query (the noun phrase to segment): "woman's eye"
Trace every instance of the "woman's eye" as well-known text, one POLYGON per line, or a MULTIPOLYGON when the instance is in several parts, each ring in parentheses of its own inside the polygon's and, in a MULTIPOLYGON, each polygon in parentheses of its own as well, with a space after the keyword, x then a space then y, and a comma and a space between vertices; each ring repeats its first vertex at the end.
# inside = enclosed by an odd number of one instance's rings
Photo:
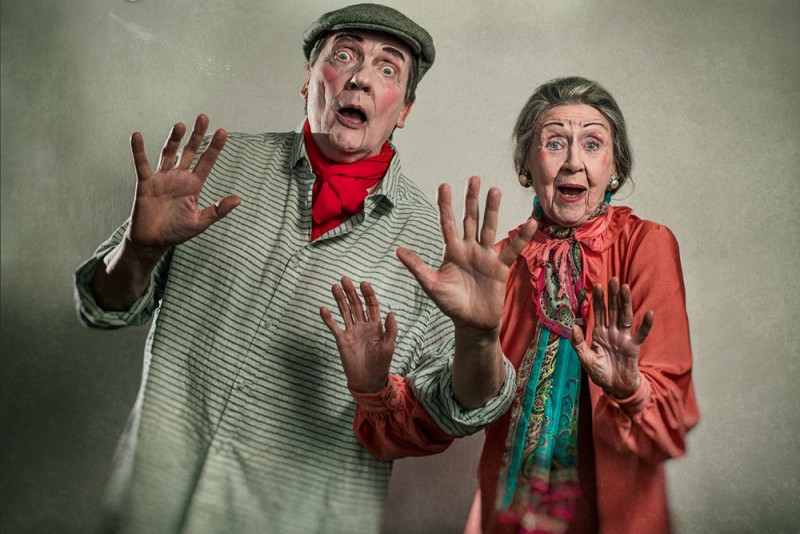
POLYGON ((384 76, 393 76, 395 73, 395 69, 392 67, 388 66, 384 66, 381 70, 384 76))
POLYGON ((561 139, 550 139, 544 144, 544 148, 551 151, 559 150, 563 149, 566 145, 565 141, 561 139))
POLYGON ((584 145, 586 150, 592 152, 600 150, 601 146, 601 145, 598 141, 594 140, 587 140, 584 145))
POLYGON ((341 61, 347 61, 350 59, 350 55, 347 51, 341 50, 335 53, 336 57, 341 61))

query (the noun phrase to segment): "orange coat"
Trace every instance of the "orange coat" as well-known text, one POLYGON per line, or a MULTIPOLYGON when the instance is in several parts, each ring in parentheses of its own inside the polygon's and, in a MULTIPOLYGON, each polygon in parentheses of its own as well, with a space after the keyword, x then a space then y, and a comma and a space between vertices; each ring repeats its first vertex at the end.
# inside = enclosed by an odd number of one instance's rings
MULTIPOLYGON (((653 309, 656 321, 640 352, 639 367, 643 378, 639 390, 626 400, 614 401, 584 375, 582 394, 588 381, 589 397, 582 395, 579 425, 579 470, 584 498, 579 502, 578 517, 570 532, 639 533, 670 532, 666 494, 664 460, 684 455, 686 434, 699 420, 691 374, 692 360, 684 288, 677 241, 666 227, 634 217, 628 207, 610 207, 605 217, 608 224, 599 235, 583 236, 580 228, 575 236, 582 245, 584 285, 588 296, 595 284, 601 283, 605 289, 614 275, 631 288, 635 333, 645 312, 653 309), (584 412, 590 406, 591 418, 584 412)), ((531 281, 536 269, 533 254, 541 244, 543 234, 537 234, 513 265, 507 286, 501 340, 506 355, 517 369, 535 332, 538 319, 534 306, 535 288, 531 281)), ((483 534, 514 532, 495 523, 495 502, 509 419, 507 414, 489 427, 479 467, 480 505, 482 517, 473 511, 468 531, 475 532, 477 518, 481 517, 483 534)), ((587 323, 587 343, 591 343, 594 315, 588 298, 583 310, 587 323)), ((497 246, 501 250, 517 230, 497 246)))
MULTIPOLYGON (((640 351, 639 367, 643 378, 640 388, 630 398, 615 402, 583 375, 578 437, 579 458, 578 465, 582 494, 571 533, 596 532, 614 534, 665 533, 670 531, 666 494, 664 460, 684 455, 686 434, 699 420, 691 374, 692 360, 684 288, 677 241, 666 227, 634 217, 628 207, 609 207, 600 234, 587 235, 581 227, 575 237, 582 242, 584 285, 587 296, 598 281, 605 287, 614 275, 631 288, 635 332, 646 310, 655 311, 655 323, 640 351)), ((377 458, 387 461, 401 457, 431 454, 445 450, 454 438, 440 429, 414 396, 405 379, 392 375, 384 391, 372 394, 352 392, 357 404, 353 428, 362 444, 377 458)), ((538 324, 531 278, 537 269, 532 255, 542 243, 542 235, 537 233, 510 269, 500 338, 505 354, 517 370, 538 324)), ((509 419, 509 412, 486 429, 486 438, 478 473, 480 490, 467 525, 467 534, 497 534, 514 532, 514 526, 496 524, 494 511, 509 419)), ((594 320, 589 298, 583 308, 589 344, 594 320)), ((518 230, 496 246, 500 251, 518 230)))

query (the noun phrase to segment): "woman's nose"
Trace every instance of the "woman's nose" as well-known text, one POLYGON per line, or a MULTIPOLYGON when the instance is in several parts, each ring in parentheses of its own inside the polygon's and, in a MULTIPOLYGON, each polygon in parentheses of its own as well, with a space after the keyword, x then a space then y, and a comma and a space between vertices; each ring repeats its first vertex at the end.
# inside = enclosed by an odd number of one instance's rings
POLYGON ((580 146, 576 143, 570 143, 567 150, 566 159, 564 163, 564 168, 570 172, 573 173, 579 172, 583 167, 583 161, 582 157, 583 155, 580 146))

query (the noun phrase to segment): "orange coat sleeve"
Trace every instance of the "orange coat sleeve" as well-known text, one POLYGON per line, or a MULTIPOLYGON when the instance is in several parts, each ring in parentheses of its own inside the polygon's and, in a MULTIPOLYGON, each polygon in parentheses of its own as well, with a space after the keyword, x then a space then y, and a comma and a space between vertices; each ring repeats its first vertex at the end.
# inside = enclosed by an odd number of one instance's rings
MULTIPOLYGON (((669 458, 682 456, 685 451, 685 435, 697 422, 699 417, 691 375, 692 359, 684 286, 677 241, 669 229, 651 222, 641 221, 628 227, 618 244, 604 254, 601 279, 605 288, 611 276, 618 276, 621 283, 630 284, 634 314, 634 329, 638 328, 647 310, 654 310, 654 324, 640 351, 639 366, 642 377, 640 388, 628 399, 614 400, 592 383, 590 387, 593 405, 593 424, 595 439, 600 439, 621 452, 630 452, 647 462, 655 464, 669 458)), ((587 331, 591 331, 594 319, 590 310, 587 331)))
POLYGON ((442 430, 418 401, 404 378, 396 375, 390 375, 387 385, 381 392, 367 394, 350 391, 356 402, 356 409, 353 429, 359 441, 377 460, 388 461, 409 456, 422 456, 434 454, 444 451, 455 438, 442 430))

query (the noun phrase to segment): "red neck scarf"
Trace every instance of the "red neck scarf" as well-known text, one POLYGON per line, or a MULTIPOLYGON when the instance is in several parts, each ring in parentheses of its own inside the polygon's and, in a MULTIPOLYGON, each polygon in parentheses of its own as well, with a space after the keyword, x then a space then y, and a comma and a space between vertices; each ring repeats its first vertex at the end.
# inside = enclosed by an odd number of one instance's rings
POLYGON ((342 164, 330 160, 322 153, 313 140, 308 120, 306 121, 303 130, 306 151, 313 171, 317 178, 312 190, 312 227, 311 242, 330 230, 335 228, 355 214, 362 211, 368 190, 380 181, 386 172, 394 153, 387 140, 378 155, 351 163, 342 164))

